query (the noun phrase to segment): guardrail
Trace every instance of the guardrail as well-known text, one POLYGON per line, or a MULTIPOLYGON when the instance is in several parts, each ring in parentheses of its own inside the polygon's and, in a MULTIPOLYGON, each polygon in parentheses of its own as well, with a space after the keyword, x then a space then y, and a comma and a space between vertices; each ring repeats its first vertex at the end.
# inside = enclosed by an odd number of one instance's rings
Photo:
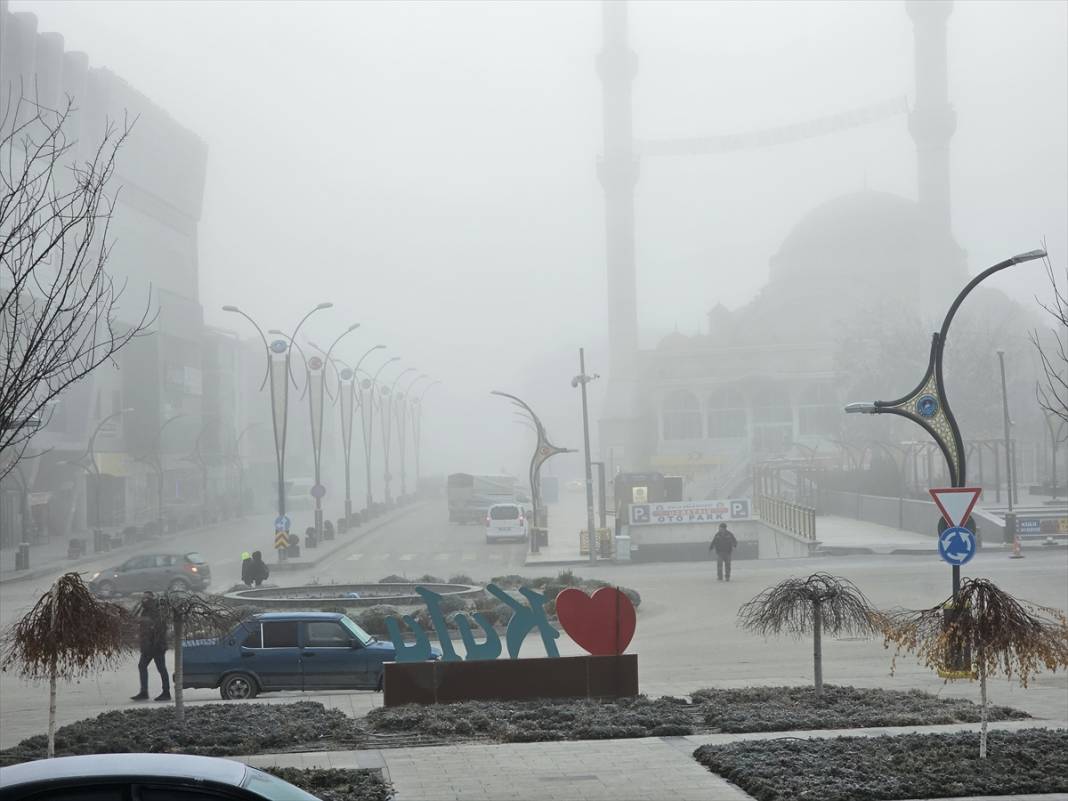
POLYGON ((816 512, 815 508, 799 504, 780 498, 764 495, 760 495, 754 498, 754 505, 758 518, 765 522, 809 540, 816 540, 816 512))

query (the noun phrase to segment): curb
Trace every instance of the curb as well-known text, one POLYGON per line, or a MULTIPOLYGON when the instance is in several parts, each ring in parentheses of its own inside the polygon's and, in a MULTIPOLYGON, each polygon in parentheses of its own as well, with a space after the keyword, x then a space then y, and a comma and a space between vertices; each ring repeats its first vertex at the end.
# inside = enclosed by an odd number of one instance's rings
MULTIPOLYGON (((273 571, 286 572, 303 570, 316 567, 322 562, 344 548, 358 541, 363 536, 391 523, 424 506, 427 501, 419 501, 396 511, 392 514, 386 517, 379 518, 368 524, 359 527, 353 536, 335 534, 335 545, 329 549, 317 554, 316 558, 311 560, 288 560, 268 565, 273 571), (342 540, 343 535, 347 538, 342 540)), ((302 547, 302 553, 307 551, 302 547)))

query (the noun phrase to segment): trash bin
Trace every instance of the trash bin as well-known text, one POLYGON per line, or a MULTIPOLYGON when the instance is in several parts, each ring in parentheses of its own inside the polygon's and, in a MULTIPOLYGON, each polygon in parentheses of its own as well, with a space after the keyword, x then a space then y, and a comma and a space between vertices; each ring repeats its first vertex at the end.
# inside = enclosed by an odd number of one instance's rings
POLYGON ((301 552, 299 542, 299 537, 294 534, 289 534, 289 544, 286 550, 286 554, 287 558, 299 558, 301 552))
POLYGON ((29 554, 30 544, 26 542, 20 542, 16 553, 15 566, 15 570, 29 570, 29 554))
POLYGON ((629 561, 631 557, 631 537, 628 535, 617 535, 615 538, 615 555, 617 560, 625 560, 629 561))
POLYGON ((309 549, 317 547, 318 542, 317 541, 316 532, 314 527, 307 527, 305 533, 305 547, 309 548, 309 549))

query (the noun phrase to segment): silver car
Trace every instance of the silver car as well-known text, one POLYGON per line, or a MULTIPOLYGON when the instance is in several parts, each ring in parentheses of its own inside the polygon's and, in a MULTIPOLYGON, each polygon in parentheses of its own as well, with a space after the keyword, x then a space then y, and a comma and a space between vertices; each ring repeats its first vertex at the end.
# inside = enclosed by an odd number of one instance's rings
POLYGON ((278 778, 237 761, 209 757, 174 754, 136 754, 125 753, 75 756, 40 760, 4 767, 0 774, 0 797, 5 801, 119 801, 133 798, 142 801, 319 801, 316 797, 278 778))
POLYGON ((211 582, 211 570, 201 555, 195 552, 164 554, 146 554, 129 558, 121 565, 97 572, 90 578, 89 585, 91 591, 102 596, 126 595, 149 591, 157 592, 190 590, 205 591, 211 582))

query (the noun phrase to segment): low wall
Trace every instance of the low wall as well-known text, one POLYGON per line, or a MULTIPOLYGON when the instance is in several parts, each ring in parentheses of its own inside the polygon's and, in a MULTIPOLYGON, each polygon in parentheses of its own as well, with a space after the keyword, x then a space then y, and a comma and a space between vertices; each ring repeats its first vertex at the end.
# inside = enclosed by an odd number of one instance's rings
POLYGON ((602 698, 633 697, 638 695, 638 673, 637 654, 626 654, 618 656, 590 656, 469 661, 432 661, 384 664, 383 702, 386 707, 411 703, 428 704, 476 700, 527 700, 545 698, 602 698))
MULTIPOLYGON (((691 561, 714 560, 716 555, 708 549, 718 527, 715 523, 639 526, 625 526, 631 538, 631 561, 691 561)), ((783 531, 758 520, 731 522, 729 527, 739 541, 733 557, 739 560, 765 558, 796 558, 810 556, 814 543, 791 533, 783 531)))

